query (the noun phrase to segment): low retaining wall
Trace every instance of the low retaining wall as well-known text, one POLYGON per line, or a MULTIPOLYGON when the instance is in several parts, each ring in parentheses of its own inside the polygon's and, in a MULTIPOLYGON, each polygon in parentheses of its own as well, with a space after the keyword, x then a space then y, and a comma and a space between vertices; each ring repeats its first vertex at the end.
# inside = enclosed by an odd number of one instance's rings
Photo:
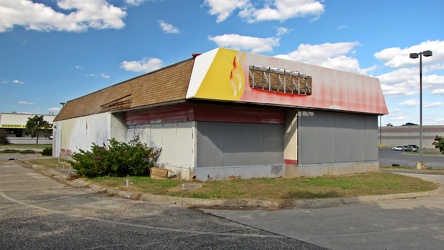
MULTIPOLYGON (((6 137, 8 138, 10 143, 13 144, 36 144, 36 138, 26 137, 6 137)), ((39 138, 38 140, 38 144, 52 144, 52 140, 51 139, 43 138, 39 138)))

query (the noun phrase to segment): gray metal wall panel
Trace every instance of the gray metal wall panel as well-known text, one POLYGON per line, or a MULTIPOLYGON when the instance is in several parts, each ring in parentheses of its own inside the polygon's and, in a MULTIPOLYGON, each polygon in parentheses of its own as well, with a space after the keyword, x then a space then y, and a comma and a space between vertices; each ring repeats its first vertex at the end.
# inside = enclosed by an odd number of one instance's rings
POLYGON ((335 139, 336 137, 335 132, 336 132, 335 128, 336 120, 333 116, 326 116, 324 120, 323 119, 322 124, 318 129, 318 135, 319 137, 317 141, 319 147, 324 148, 322 147, 327 147, 332 149, 334 150, 321 150, 319 151, 321 162, 335 162, 337 154, 337 143, 335 139))
POLYGON ((355 147, 353 138, 354 137, 349 135, 350 131, 351 125, 347 124, 343 124, 346 128, 336 128, 335 135, 336 144, 335 145, 335 151, 337 151, 335 162, 340 162, 349 161, 353 158, 355 153, 354 150, 355 147))
POLYGON ((378 134, 378 117, 376 116, 367 116, 366 123, 366 134, 365 138, 362 139, 365 140, 365 146, 361 149, 365 151, 365 155, 367 160, 377 160, 379 159, 378 155, 379 149, 378 151, 378 147, 374 147, 374 145, 379 145, 378 134))
POLYGON ((234 123, 227 123, 222 127, 223 141, 222 149, 223 157, 223 166, 233 166, 237 165, 237 163, 242 161, 242 155, 241 155, 244 151, 244 129, 242 124, 234 123))
POLYGON ((227 123, 217 122, 198 122, 197 127, 198 140, 197 141, 197 167, 204 167, 237 166, 253 165, 282 164, 283 160, 283 125, 263 124, 227 123))
POLYGON ((299 113, 299 150, 300 154, 298 159, 300 164, 314 164, 367 161, 373 161, 378 160, 378 154, 377 147, 378 143, 377 138, 378 133, 377 124, 377 116, 319 111, 304 111, 299 113))
POLYGON ((244 143, 243 156, 241 161, 246 163, 244 165, 253 165, 257 164, 258 160, 264 158, 264 150, 265 146, 264 131, 264 126, 260 124, 250 124, 250 126, 243 126, 244 130, 244 143))
POLYGON ((299 146, 300 154, 298 158, 298 161, 305 164, 310 163, 335 162, 335 135, 330 131, 332 126, 331 117, 323 115, 317 111, 310 111, 308 112, 301 112, 298 118, 300 123, 299 130, 299 146))
POLYGON ((197 166, 223 166, 223 150, 224 139, 223 130, 223 124, 219 123, 215 123, 197 122, 197 159, 197 166), (205 157, 206 154, 210 157, 205 157))
POLYGON ((284 140, 284 125, 263 124, 259 124, 263 127, 263 136, 264 146, 263 153, 259 152, 262 157, 261 162, 267 164, 274 164, 283 162, 284 140))

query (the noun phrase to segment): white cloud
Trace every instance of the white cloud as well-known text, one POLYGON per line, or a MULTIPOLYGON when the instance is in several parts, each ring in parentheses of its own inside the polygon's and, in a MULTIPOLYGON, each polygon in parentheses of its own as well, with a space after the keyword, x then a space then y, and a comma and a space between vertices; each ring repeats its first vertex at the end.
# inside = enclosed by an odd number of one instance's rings
POLYGON ((33 102, 23 101, 19 101, 18 103, 22 105, 33 105, 34 103, 33 102))
MULTIPOLYGON (((420 88, 419 85, 419 59, 411 59, 409 53, 417 53, 426 50, 431 50, 433 53, 432 57, 423 57, 423 95, 426 99, 430 97, 426 94, 440 94, 444 95, 444 76, 439 75, 444 68, 444 41, 425 41, 420 44, 405 48, 395 47, 384 49, 374 54, 375 57, 383 62, 385 66, 391 68, 389 72, 383 74, 377 77, 379 78, 384 95, 386 99, 402 97, 415 95, 419 95, 420 88)), ((390 111, 390 115, 384 118, 391 122, 397 122, 402 124, 408 122, 415 121, 418 117, 417 111, 409 112, 393 111, 390 107, 390 101, 387 101, 390 111)), ((426 124, 442 124, 435 117, 443 116, 441 114, 435 115, 427 114, 424 116, 426 124)), ((433 110, 439 110, 444 104, 439 102, 423 102, 424 107, 429 108, 436 108, 433 110)), ((415 100, 408 100, 397 104, 400 106, 409 107, 418 106, 419 102, 415 100)))
POLYGON ((432 94, 440 94, 444 95, 444 89, 436 89, 432 91, 432 94))
POLYGON ((442 102, 424 102, 424 106, 425 108, 438 107, 444 106, 444 103, 442 102))
POLYGON ((400 69, 394 70, 388 73, 383 74, 379 76, 378 77, 382 83, 389 84, 401 83, 405 82, 404 83, 408 82, 409 86, 418 85, 418 81, 419 80, 415 79, 418 75, 418 74, 415 69, 411 68, 402 68, 400 69))
POLYGON ((137 6, 143 3, 144 2, 146 1, 144 0, 125 0, 125 1, 127 4, 137 6))
POLYGON ((417 72, 411 68, 401 68, 378 76, 381 83, 381 87, 386 98, 387 97, 395 97, 410 96, 415 94, 419 92, 419 86, 418 81, 414 78, 417 76, 417 72))
POLYGON ((206 5, 210 7, 209 13, 212 15, 217 15, 217 19, 216 22, 221 22, 227 19, 231 14, 231 13, 237 9, 243 9, 249 6, 249 0, 226 0, 222 1, 218 0, 205 0, 203 5, 206 5))
POLYGON ((311 0, 276 0, 272 1, 267 1, 263 7, 259 9, 255 8, 252 4, 249 5, 239 13, 239 16, 246 18, 248 22, 266 21, 275 20, 284 21, 291 18, 298 17, 314 16, 313 20, 314 19, 318 19, 325 10, 324 5, 319 2, 321 1, 311 0))
POLYGON ((444 63, 435 63, 437 64, 430 65, 426 65, 424 68, 431 71, 436 70, 444 70, 444 63))
POLYGON ((223 47, 227 47, 239 50, 248 51, 255 53, 272 51, 274 46, 278 46, 280 39, 272 37, 268 38, 262 38, 246 36, 242 36, 237 34, 227 34, 213 37, 209 36, 209 40, 214 41, 218 46, 223 47))
POLYGON ((143 72, 148 72, 153 71, 159 69, 163 66, 163 61, 157 58, 145 58, 139 61, 124 61, 121 63, 121 67, 128 71, 143 72))
POLYGON ((61 109, 57 107, 54 107, 46 109, 51 112, 57 112, 61 110, 61 109))
POLYGON ((444 76, 434 74, 432 75, 423 75, 423 87, 427 89, 433 89, 431 90, 440 89, 444 89, 444 76))
POLYGON ((360 44, 356 42, 343 42, 341 43, 326 43, 317 45, 305 44, 300 44, 296 50, 285 55, 281 54, 276 56, 277 57, 291 60, 305 62, 320 65, 329 58, 335 57, 349 53, 353 50, 354 47, 360 44))
POLYGON ((166 22, 162 20, 160 20, 158 21, 161 28, 165 33, 172 34, 178 34, 180 33, 179 29, 174 26, 173 25, 166 22))
POLYGON ((300 44, 296 50, 291 52, 288 54, 282 54, 276 55, 276 57, 296 61, 342 70, 356 73, 365 74, 374 69, 374 67, 363 69, 361 69, 358 60, 349 54, 354 54, 354 47, 361 45, 357 42, 342 42, 340 43, 327 43, 315 45, 307 44, 300 44))
POLYGON ((439 94, 444 92, 444 76, 436 74, 427 75, 428 72, 433 71, 438 73, 444 69, 442 62, 444 59, 444 50, 437 47, 444 46, 444 42, 436 41, 427 41, 420 44, 405 49, 395 48, 391 48, 385 49, 375 54, 376 58, 384 62, 386 66, 397 69, 379 76, 378 77, 381 81, 383 90, 386 97, 396 97, 412 95, 419 92, 419 60, 413 60, 409 57, 409 53, 415 51, 419 52, 429 49, 434 53, 432 57, 423 58, 423 78, 422 76, 423 90, 429 91, 433 94, 439 94))
POLYGON ((401 84, 390 85, 382 83, 381 84, 381 88, 384 94, 384 96, 389 98, 396 97, 410 96, 415 94, 417 93, 416 89, 409 88, 404 85, 405 84, 399 83, 401 84))
POLYGON ((24 82, 19 80, 13 80, 12 83, 17 84, 24 84, 24 82))
POLYGON ((385 66, 389 67, 396 68, 415 65, 419 65, 419 59, 412 59, 409 57, 410 53, 416 53, 421 52, 425 50, 431 50, 433 53, 432 57, 423 58, 423 64, 440 63, 444 60, 444 41, 435 40, 437 41, 426 41, 421 44, 402 49, 398 47, 388 48, 378 52, 374 54, 375 57, 383 62, 385 66))
POLYGON ((331 57, 333 58, 328 58, 323 62, 320 65, 324 67, 332 68, 360 74, 365 74, 369 71, 373 70, 376 67, 372 67, 365 69, 361 69, 359 63, 359 61, 355 58, 343 55, 339 55, 341 56, 331 57))
POLYGON ((76 65, 72 67, 75 69, 81 69, 82 67, 83 66, 76 65))
POLYGON ((387 117, 390 123, 394 123, 391 121, 402 121, 406 119, 406 117, 403 111, 399 109, 394 109, 390 111, 390 115, 387 117))
POLYGON ((279 36, 290 33, 292 30, 293 29, 289 29, 284 27, 280 27, 276 28, 277 30, 277 36, 279 36))
POLYGON ((339 27, 338 25, 338 30, 341 30, 349 28, 348 27, 348 25, 340 25, 339 27))
POLYGON ((99 76, 103 78, 108 79, 110 78, 110 76, 104 73, 100 73, 99 75, 94 73, 89 73, 91 74, 87 74, 84 76, 91 77, 95 77, 99 76))
POLYGON ((0 32, 4 32, 10 30, 15 26, 24 26, 27 30, 48 31, 71 31, 78 32, 85 31, 89 28, 100 29, 112 28, 117 29, 123 28, 125 24, 122 19, 126 17, 126 12, 122 9, 114 6, 103 0, 91 0, 87 1, 81 0, 63 0, 57 1, 58 8, 63 9, 63 12, 58 12, 45 4, 37 3, 27 0, 2 0, 0 3, 0 32))
POLYGON ((239 10, 238 14, 241 18, 245 18, 248 22, 267 21, 275 20, 284 21, 291 18, 311 16, 316 20, 325 10, 324 6, 321 1, 313 0, 273 0, 261 1, 261 3, 265 3, 260 7, 256 7, 259 5, 256 1, 244 0, 226 0, 222 1, 218 0, 205 0, 203 4, 210 8, 209 13, 212 15, 217 15, 217 23, 222 22, 228 18, 234 11, 239 10))
POLYGON ((435 120, 434 123, 436 125, 442 125, 444 122, 444 118, 439 118, 435 120))
POLYGON ((400 106, 411 107, 417 106, 419 103, 418 101, 414 99, 412 99, 399 103, 400 106))

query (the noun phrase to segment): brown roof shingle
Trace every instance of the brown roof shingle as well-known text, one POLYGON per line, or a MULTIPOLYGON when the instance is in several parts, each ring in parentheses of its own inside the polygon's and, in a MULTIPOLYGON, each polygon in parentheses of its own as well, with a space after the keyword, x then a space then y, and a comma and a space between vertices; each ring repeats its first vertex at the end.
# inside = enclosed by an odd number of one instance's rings
POLYGON ((127 109, 168 102, 181 100, 185 100, 188 87, 194 63, 194 59, 192 58, 140 76, 103 89, 67 102, 53 121, 58 121, 100 113, 112 110, 127 109))

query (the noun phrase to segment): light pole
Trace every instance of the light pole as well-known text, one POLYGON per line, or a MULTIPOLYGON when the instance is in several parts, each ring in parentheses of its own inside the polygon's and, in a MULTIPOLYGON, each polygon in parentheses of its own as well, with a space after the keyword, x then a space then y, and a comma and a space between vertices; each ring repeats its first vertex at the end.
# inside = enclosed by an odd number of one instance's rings
POLYGON ((379 140, 380 138, 379 143, 379 147, 382 148, 382 115, 380 115, 380 119, 379 132, 379 140))
POLYGON ((425 51, 417 53, 410 53, 410 58, 412 59, 416 59, 419 55, 420 61, 420 67, 419 65, 420 71, 420 147, 419 145, 420 160, 421 162, 422 154, 422 102, 423 104, 422 99, 422 56, 428 57, 432 56, 432 51, 428 50, 425 51))

